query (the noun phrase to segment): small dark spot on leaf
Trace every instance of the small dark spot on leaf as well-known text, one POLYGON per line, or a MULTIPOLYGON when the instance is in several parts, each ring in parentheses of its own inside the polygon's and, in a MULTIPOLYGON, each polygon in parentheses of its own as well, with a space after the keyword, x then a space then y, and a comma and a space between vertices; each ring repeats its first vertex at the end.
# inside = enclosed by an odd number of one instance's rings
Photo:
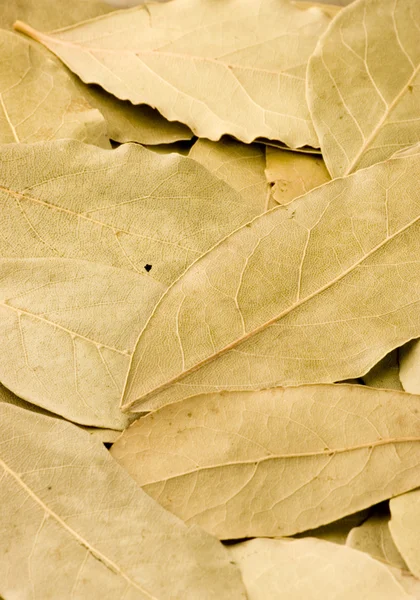
POLYGON ((248 223, 247 222, 246 227, 250 228, 251 227, 251 223, 248 223))
POLYGON ((147 263, 144 267, 144 269, 148 272, 150 272, 151 268, 152 270, 152 265, 148 264, 147 263))
POLYGON ((48 486, 48 488, 46 489, 51 490, 52 488, 52 486, 48 486))
POLYGON ((412 94, 413 90, 413 85, 408 85, 408 89, 410 93, 411 92, 412 94))
POLYGON ((192 417, 192 413, 190 412, 188 412, 187 415, 188 417, 192 417))

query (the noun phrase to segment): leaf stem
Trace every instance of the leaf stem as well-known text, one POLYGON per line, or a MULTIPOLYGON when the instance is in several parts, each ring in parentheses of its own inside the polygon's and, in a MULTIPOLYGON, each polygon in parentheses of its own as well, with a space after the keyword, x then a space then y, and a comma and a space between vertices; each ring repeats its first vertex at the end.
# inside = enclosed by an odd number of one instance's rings
POLYGON ((14 23, 13 27, 15 31, 22 33, 33 39, 37 41, 41 41, 42 34, 33 28, 29 25, 19 20, 18 20, 14 23))

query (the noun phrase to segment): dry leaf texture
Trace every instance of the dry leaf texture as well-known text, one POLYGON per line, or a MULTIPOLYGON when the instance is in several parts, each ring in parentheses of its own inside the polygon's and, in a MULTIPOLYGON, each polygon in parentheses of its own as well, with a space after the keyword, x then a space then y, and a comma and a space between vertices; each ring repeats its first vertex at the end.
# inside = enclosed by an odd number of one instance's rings
POLYGON ((399 377, 403 388, 410 393, 418 393, 420 390, 420 340, 416 339, 409 342, 399 350, 399 377))
POLYGON ((111 152, 74 142, 57 142, 30 146, 18 145, 5 146, 0 150, 2 216, 0 243, 1 255, 1 329, 5 339, 0 357, 0 381, 23 398, 79 423, 120 429, 127 421, 118 408, 131 353, 148 316, 167 286, 198 256, 234 228, 247 221, 252 210, 235 191, 192 160, 177 156, 159 156, 136 145, 127 145, 111 152), (145 269, 146 264, 153 267, 148 273, 145 269))
POLYGON ((204 166, 215 175, 230 185, 252 206, 261 213, 276 205, 271 196, 271 187, 267 181, 264 173, 265 165, 265 146, 255 144, 247 145, 233 140, 227 139, 221 143, 211 142, 207 140, 199 139, 190 150, 189 156, 204 166))
POLYGON ((211 0, 178 0, 165 4, 152 4, 116 13, 49 34, 39 33, 19 22, 16 27, 41 42, 58 56, 87 83, 97 83, 120 99, 127 99, 136 104, 144 103, 156 108, 170 121, 179 121, 190 127, 197 136, 217 140, 224 134, 230 134, 243 141, 250 142, 258 137, 279 140, 292 147, 317 146, 318 142, 309 113, 305 96, 305 78, 307 62, 318 40, 330 21, 329 17, 319 9, 300 10, 286 0, 227 0, 215 3, 211 0))
POLYGON ((389 525, 392 537, 400 553, 414 576, 420 579, 420 489, 399 496, 391 500, 390 504, 391 518, 389 525))
POLYGON ((367 555, 347 547, 316 539, 309 538, 302 540, 282 540, 256 539, 230 547, 230 553, 241 569, 249 600, 265 600, 269 599, 284 600, 385 600, 408 600, 414 598, 403 589, 385 566, 367 555))
POLYGON ((273 197, 276 202, 280 204, 286 204, 296 198, 331 180, 322 157, 302 153, 290 152, 272 147, 267 147, 266 152, 266 177, 269 182, 274 184, 273 193, 273 197))
POLYGON ((71 138, 110 149, 109 139, 106 134, 106 123, 101 113, 87 102, 84 95, 80 93, 66 69, 57 61, 52 59, 38 46, 15 34, 0 30, 0 49, 1 57, 0 80, 0 143, 21 142, 27 143, 55 139, 71 138))
POLYGON ((416 0, 357 0, 339 13, 320 40, 309 62, 307 82, 307 98, 326 164, 333 177, 345 175, 388 158, 397 150, 418 142, 420 138, 420 48, 419 39, 420 17, 420 3, 416 0))
MULTIPOLYGON (((373 387, 385 389, 390 389, 403 390, 399 375, 400 366, 399 363, 399 350, 395 349, 378 362, 371 370, 362 377, 363 382, 367 385, 373 387)), ((412 393, 417 393, 416 390, 407 390, 412 393)))
POLYGON ((112 447, 111 453, 152 497, 186 521, 196 523, 223 539, 263 536, 280 536, 291 535, 335 520, 409 489, 420 485, 420 398, 400 392, 376 390, 362 386, 346 385, 321 385, 248 392, 235 392, 197 396, 165 407, 135 422, 112 447))
POLYGON ((0 499, 0 593, 7 598, 31 598, 35 600, 50 600, 80 598, 93 600, 187 598, 191 599, 204 598, 246 599, 239 572, 230 562, 226 550, 213 538, 198 528, 190 528, 152 501, 112 459, 102 444, 69 423, 27 411, 5 403, 0 403, 0 422, 2 434, 0 465, 2 480, 0 499))
POLYGON ((139 339, 132 361, 123 400, 123 408, 142 411, 195 394, 230 389, 260 389, 264 387, 338 381, 363 375, 391 350, 420 334, 420 236, 420 211, 417 180, 420 173, 420 156, 414 155, 385 162, 322 186, 284 207, 275 208, 239 229, 194 263, 167 292, 155 309, 139 339))

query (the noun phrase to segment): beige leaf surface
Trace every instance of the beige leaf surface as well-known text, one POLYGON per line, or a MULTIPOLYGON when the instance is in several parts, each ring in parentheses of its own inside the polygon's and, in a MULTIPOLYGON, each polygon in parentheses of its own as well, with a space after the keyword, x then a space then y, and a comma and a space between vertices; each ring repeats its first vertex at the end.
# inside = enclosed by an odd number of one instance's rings
POLYGON ((420 48, 419 39, 420 17, 420 3, 416 0, 357 0, 339 13, 320 40, 309 62, 307 82, 307 97, 315 128, 318 134, 323 156, 333 178, 345 175, 388 158, 397 150, 418 142, 420 138, 420 48))
MULTIPOLYGON (((307 1, 301 0, 297 0, 293 3, 299 8, 305 10, 311 8, 318 8, 322 10, 332 18, 334 18, 342 8, 340 5, 331 3, 317 2, 307 1)), ((344 2, 343 5, 347 4, 347 2, 344 2)))
POLYGON ((347 539, 347 545, 355 549, 368 553, 374 558, 392 566, 407 570, 407 566, 395 545, 388 526, 389 520, 389 511, 382 510, 372 516, 359 526, 353 528, 350 532, 347 539))
POLYGON ((53 0, 5 0, 0 3, 0 27, 4 29, 11 29, 15 21, 19 19, 27 21, 36 27, 47 31, 71 25, 80 21, 93 18, 107 13, 115 9, 105 2, 98 0, 53 0))
POLYGON ((281 536, 292 535, 334 521, 420 484, 420 397, 399 392, 378 390, 355 385, 320 385, 247 392, 226 392, 196 396, 167 406, 136 421, 113 445, 112 454, 153 498, 187 522, 194 522, 223 539, 263 536, 281 536))
MULTIPOLYGON (((366 385, 373 387, 385 389, 389 389, 404 390, 400 380, 399 373, 400 368, 399 361, 399 351, 397 349, 392 351, 382 359, 367 373, 361 378, 366 385)), ((406 390, 416 394, 416 390, 406 390)))
POLYGON ((106 134, 106 123, 101 113, 90 105, 79 91, 64 67, 57 61, 52 59, 38 46, 15 34, 0 30, 0 143, 21 142, 28 143, 53 139, 71 138, 110 149, 109 139, 106 134))
POLYGON ((246 599, 239 572, 229 561, 229 556, 219 542, 198 528, 187 526, 150 499, 112 459, 102 444, 70 423, 30 412, 5 403, 0 403, 0 424, 2 435, 0 466, 2 477, 0 496, 0 593, 7 598, 30 598, 42 600, 77 598, 93 600, 187 598, 209 598, 246 599))
POLYGON ((146 263, 152 266, 148 277, 167 285, 173 282, 194 260, 233 230, 248 221, 254 213, 239 194, 196 162, 178 155, 160 156, 136 144, 127 144, 111 152, 76 142, 60 142, 29 146, 11 145, 0 148, 0 197, 4 219, 0 224, 0 252, 3 257, 59 257, 85 260, 110 265, 143 275, 146 263), (20 245, 14 244, 17 237, 20 245))
POLYGON ((296 538, 311 537, 321 539, 338 544, 345 544, 349 533, 352 529, 356 527, 366 520, 369 515, 369 509, 364 509, 364 510, 348 515, 340 519, 314 529, 306 531, 295 536, 296 538))
POLYGON ((24 399, 78 423, 122 430, 127 424, 127 417, 120 412, 118 402, 122 392, 124 379, 137 336, 163 288, 148 276, 87 261, 57 258, 13 259, 1 258, 0 263, 0 329, 2 340, 2 350, 0 354, 0 381, 8 388, 24 399))
POLYGON ((420 579, 420 490, 418 489, 392 499, 390 503, 391 518, 389 525, 392 537, 400 553, 414 576, 420 579))
POLYGON ((124 409, 143 411, 199 393, 238 389, 252 389, 308 383, 330 383, 363 375, 391 350, 420 335, 420 207, 417 201, 420 157, 415 155, 391 160, 320 187, 287 205, 275 208, 239 229, 194 263, 160 300, 138 341, 131 365, 123 400, 124 409))
POLYGON ((256 539, 231 546, 228 551, 240 568, 247 591, 249 600, 265 600, 270 599, 287 600, 408 600, 413 597, 404 591, 392 574, 384 565, 365 554, 347 547, 321 540, 307 538, 300 540, 286 540, 256 539))
POLYGON ((215 175, 230 185, 243 196, 246 201, 259 212, 263 212, 276 205, 271 196, 271 187, 267 181, 264 173, 265 165, 265 146, 255 144, 247 145, 228 138, 222 142, 213 142, 199 138, 190 150, 189 156, 204 166, 215 175))
POLYGON ((59 141, 44 144, 3 146, 0 150, 0 199, 2 203, 2 219, 0 223, 0 253, 3 258, 0 266, 1 312, 0 329, 5 337, 0 356, 0 381, 22 398, 79 423, 121 429, 128 422, 118 409, 125 377, 137 338, 157 301, 168 285, 196 258, 236 227, 247 222, 252 211, 235 191, 192 160, 175 155, 159 156, 137 145, 125 145, 114 151, 107 151, 77 142, 59 141))
POLYGON ((127 101, 120 100, 96 86, 87 86, 80 81, 79 85, 83 93, 91 104, 97 108, 103 115, 108 125, 107 130, 110 139, 120 143, 135 142, 147 145, 168 144, 181 140, 190 140, 194 134, 184 125, 180 123, 167 121, 158 111, 146 105, 134 105, 127 101))
POLYGON ((330 21, 329 17, 320 9, 300 10, 286 0, 228 0, 216 3, 211 0, 178 0, 161 4, 154 3, 119 12, 49 34, 43 34, 20 22, 14 27, 41 42, 63 60, 67 66, 87 83, 96 83, 120 99, 129 100, 134 104, 147 104, 158 109, 169 121, 179 121, 190 127, 195 134, 216 141, 226 133, 248 143, 259 137, 279 140, 294 148, 306 145, 319 147, 305 98, 305 82, 307 62, 318 40, 330 21))
POLYGON ((314 155, 284 151, 273 147, 267 147, 266 152, 266 168, 265 173, 268 181, 274 184, 273 191, 273 197, 278 204, 286 204, 296 198, 327 182, 331 179, 322 158, 314 155))
POLYGON ((420 389, 420 340, 416 339, 410 341, 399 350, 399 377, 403 388, 410 393, 417 393, 420 389))

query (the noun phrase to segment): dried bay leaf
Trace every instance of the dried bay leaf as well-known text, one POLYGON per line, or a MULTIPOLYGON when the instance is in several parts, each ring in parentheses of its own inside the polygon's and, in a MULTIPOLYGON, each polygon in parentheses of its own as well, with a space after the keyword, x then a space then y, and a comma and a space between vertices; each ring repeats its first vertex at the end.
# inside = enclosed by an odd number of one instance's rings
POLYGON ((47 31, 71 25, 80 21, 93 18, 105 14, 114 10, 109 4, 100 0, 61 0, 22 0, 9 0, 0 2, 0 27, 6 29, 11 29, 15 21, 19 19, 30 22, 33 26, 47 31))
POLYGON ((420 273, 417 258, 420 251, 420 208, 417 201, 420 158, 414 155, 381 163, 345 178, 332 181, 287 205, 272 209, 233 233, 197 261, 168 290, 158 304, 139 338, 132 360, 122 403, 124 410, 144 411, 199 393, 239 389, 252 389, 308 383, 329 383, 362 376, 388 352, 420 334, 420 273))
POLYGON ((0 357, 0 380, 5 386, 24 399, 78 423, 122 430, 130 422, 119 410, 118 403, 136 338, 153 306, 162 293, 162 287, 148 276, 87 261, 57 258, 15 259, 1 258, 0 263, 0 329, 3 342, 0 357))
POLYGON ((208 598, 246 598, 239 572, 230 562, 226 550, 213 538, 198 528, 187 526, 153 502, 112 459, 102 445, 70 423, 26 411, 0 402, 0 423, 2 434, 0 461, 2 476, 0 511, 0 593, 6 597, 35 597, 50 600, 73 597, 95 599, 208 598))
POLYGON ((368 553, 374 558, 392 566, 407 570, 407 566, 401 555, 395 545, 388 527, 389 519, 389 510, 379 510, 362 524, 353 528, 350 532, 347 539, 347 545, 355 549, 368 553))
POLYGON ((398 392, 351 385, 320 385, 291 388, 277 388, 255 392, 229 392, 196 396, 167 406, 140 419, 124 432, 111 449, 112 455, 154 499, 189 523, 195 523, 222 539, 229 539, 259 536, 283 536, 292 535, 331 522, 419 485, 420 435, 420 397, 398 392))
POLYGON ((229 552, 240 568, 247 591, 249 600, 266 600, 270 598, 278 600, 353 600, 406 600, 414 598, 404 590, 385 566, 364 553, 322 540, 309 538, 298 540, 285 540, 255 539, 229 547, 229 552))
POLYGON ((267 179, 270 183, 274 183, 273 192, 273 197, 276 202, 280 204, 286 204, 294 199, 331 180, 322 157, 307 154, 284 151, 273 147, 267 147, 266 152, 266 169, 265 171, 267 179))
POLYGON ((300 534, 296 534, 295 538, 311 537, 321 539, 338 544, 345 544, 349 533, 352 529, 356 527, 366 520, 369 515, 369 509, 365 509, 349 515, 348 515, 340 519, 314 529, 306 531, 300 534))
POLYGON ((20 397, 78 423, 122 430, 130 421, 118 408, 134 345, 156 303, 167 287, 198 256, 235 228, 248 221, 253 211, 234 190, 191 159, 174 155, 160 156, 137 145, 126 145, 110 152, 74 141, 58 141, 42 144, 4 146, 0 148, 0 198, 3 218, 0 224, 0 313, 0 328, 4 340, 0 354, 0 381, 20 397))
POLYGON ((179 0, 165 4, 153 4, 119 12, 49 34, 43 34, 20 22, 15 24, 16 28, 41 42, 58 56, 85 82, 98 84, 120 99, 128 99, 134 104, 147 104, 158 109, 169 121, 179 121, 190 127, 197 136, 217 140, 224 134, 230 134, 244 142, 250 142, 259 137, 279 140, 292 147, 319 146, 305 99, 306 65, 320 35, 326 28, 330 20, 320 9, 300 10, 286 0, 263 0, 259 3, 249 0, 231 0, 215 3, 210 0, 179 0))
MULTIPOLYGON (((366 385, 373 387, 385 389, 390 389, 403 390, 399 376, 399 372, 400 368, 399 363, 399 350, 397 349, 392 351, 382 359, 367 373, 361 378, 366 385)), ((405 390, 413 393, 417 392, 413 390, 405 390)))
POLYGON ((271 187, 265 177, 265 151, 263 146, 255 144, 247 145, 233 140, 227 139, 220 142, 213 142, 199 138, 189 152, 189 157, 200 163, 216 176, 230 185, 243 196, 245 200, 259 212, 264 212, 276 205, 271 196, 271 187))
POLYGON ((149 277, 166 286, 179 276, 188 265, 222 238, 257 214, 234 190, 195 161, 176 155, 160 156, 136 144, 126 144, 111 152, 76 142, 59 141, 46 144, 29 146, 11 145, 0 148, 0 197, 4 219, 0 226, 0 254, 4 257, 30 258, 35 257, 74 258, 113 266, 143 275, 146 263, 152 266, 149 277), (18 237, 19 245, 13 243, 18 237))
POLYGON ((110 145, 106 132, 106 123, 101 113, 89 104, 73 82, 73 77, 67 74, 67 70, 57 61, 52 59, 38 46, 15 34, 0 30, 0 51, 1 55, 0 74, 0 143, 23 142, 27 143, 55 139, 72 138, 109 149, 110 145))
POLYGON ((420 579, 420 488, 394 498, 390 503, 391 519, 389 522, 389 526, 392 537, 398 549, 413 575, 420 579))
POLYGON ((420 138, 420 46, 418 42, 420 23, 420 3, 416 0, 357 0, 339 13, 320 40, 308 64, 307 96, 312 118, 319 138, 324 159, 332 177, 342 176, 390 157, 397 150, 418 142, 420 138))
POLYGON ((403 388, 410 393, 417 393, 420 389, 420 340, 414 339, 403 346, 399 351, 399 377, 403 388))
POLYGON ((127 101, 120 100, 96 86, 88 86, 80 82, 79 84, 88 101, 102 113, 108 125, 108 134, 111 139, 120 143, 135 142, 147 145, 168 144, 181 140, 189 140, 193 137, 193 133, 181 123, 167 121, 157 110, 145 105, 134 105, 127 101))

